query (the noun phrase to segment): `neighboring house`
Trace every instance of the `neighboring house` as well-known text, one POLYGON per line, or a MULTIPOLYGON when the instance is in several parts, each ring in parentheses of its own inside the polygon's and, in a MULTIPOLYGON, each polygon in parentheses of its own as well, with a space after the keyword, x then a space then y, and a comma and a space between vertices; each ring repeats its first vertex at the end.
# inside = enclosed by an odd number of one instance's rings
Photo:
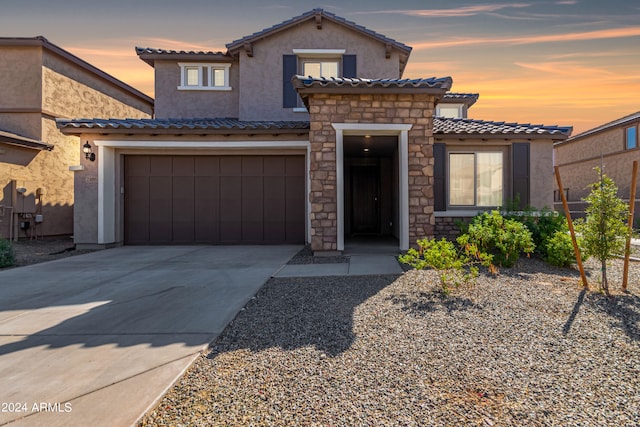
POLYGON ((7 238, 31 238, 56 235, 69 235, 73 234, 74 176, 69 168, 78 164, 80 151, 78 138, 63 135, 56 127, 55 118, 107 116, 143 118, 152 116, 154 100, 40 37, 29 38, 0 38, 0 236, 7 238))
MULTIPOLYGON (((586 203, 581 200, 590 193, 589 184, 598 181, 599 176, 593 168, 602 167, 604 173, 614 180, 619 189, 618 196, 628 201, 630 196, 633 161, 640 161, 640 143, 639 139, 640 125, 640 111, 602 125, 565 140, 554 144, 554 162, 559 169, 563 187, 572 215, 583 216, 586 203)), ((556 183, 554 193, 556 209, 562 211, 561 197, 556 183)), ((637 218, 640 211, 636 201, 635 213, 637 218)), ((640 190, 636 194, 640 195, 640 190)))
POLYGON ((81 246, 199 243, 228 244, 309 243, 315 252, 343 251, 345 240, 358 235, 394 236, 400 249, 406 249, 418 238, 449 233, 455 218, 470 216, 518 197, 523 204, 553 205, 552 143, 568 138, 571 127, 524 125, 466 119, 467 111, 479 95, 450 93, 452 78, 401 79, 412 48, 326 11, 316 9, 228 44, 226 52, 198 52, 137 48, 138 57, 155 68, 155 120, 58 120, 58 127, 66 134, 77 135, 96 150, 97 162, 82 160, 85 169, 77 172, 75 240, 81 246), (433 118, 437 110, 443 117, 433 118))

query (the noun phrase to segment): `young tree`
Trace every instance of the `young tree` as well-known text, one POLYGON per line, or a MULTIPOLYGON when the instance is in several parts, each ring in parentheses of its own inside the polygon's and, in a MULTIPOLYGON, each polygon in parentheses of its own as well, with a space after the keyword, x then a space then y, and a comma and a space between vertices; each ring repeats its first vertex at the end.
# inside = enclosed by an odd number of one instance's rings
POLYGON ((582 236, 586 255, 593 256, 601 262, 602 280, 602 287, 605 292, 609 291, 607 275, 607 261, 624 254, 625 246, 625 241, 628 231, 625 221, 628 213, 628 205, 616 195, 618 190, 613 180, 604 174, 600 168, 594 168, 600 177, 600 181, 590 184, 591 192, 584 200, 589 204, 585 210, 586 218, 577 222, 576 228, 582 236))

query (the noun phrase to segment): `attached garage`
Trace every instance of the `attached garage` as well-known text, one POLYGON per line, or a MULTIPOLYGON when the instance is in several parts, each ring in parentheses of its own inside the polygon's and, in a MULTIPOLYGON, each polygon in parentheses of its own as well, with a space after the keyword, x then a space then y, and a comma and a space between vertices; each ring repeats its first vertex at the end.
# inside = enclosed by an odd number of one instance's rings
POLYGON ((130 244, 300 244, 305 242, 305 157, 301 155, 125 155, 124 160, 124 243, 130 244))

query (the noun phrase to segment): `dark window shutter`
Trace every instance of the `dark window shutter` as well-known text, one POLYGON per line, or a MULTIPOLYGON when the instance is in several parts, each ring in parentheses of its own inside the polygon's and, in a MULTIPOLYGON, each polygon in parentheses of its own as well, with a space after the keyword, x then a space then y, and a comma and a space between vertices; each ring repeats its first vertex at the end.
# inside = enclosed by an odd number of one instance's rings
POLYGON ((443 143, 435 143, 433 147, 434 161, 434 207, 435 211, 445 211, 446 209, 446 153, 446 145, 443 143))
POLYGON ((283 55, 283 108, 294 108, 298 106, 298 95, 291 82, 292 77, 297 74, 297 55, 283 55))
POLYGON ((357 78, 357 66, 356 55, 343 55, 342 62, 342 77, 349 78, 357 78))
POLYGON ((512 198, 514 202, 518 198, 520 201, 519 207, 522 209, 526 207, 530 204, 530 143, 513 143, 512 148, 512 168, 513 184, 512 198))

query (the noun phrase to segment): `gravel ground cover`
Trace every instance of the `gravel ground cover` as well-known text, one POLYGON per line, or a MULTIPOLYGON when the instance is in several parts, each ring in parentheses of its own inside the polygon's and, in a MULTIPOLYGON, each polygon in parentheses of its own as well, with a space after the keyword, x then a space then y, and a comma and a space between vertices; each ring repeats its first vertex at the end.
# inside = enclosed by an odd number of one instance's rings
MULTIPOLYGON (((271 279, 223 332, 208 354, 203 354, 157 405, 141 420, 140 425, 203 426, 634 426, 640 425, 640 263, 631 263, 630 292, 607 297, 600 293, 582 291, 577 270, 553 268, 536 259, 522 259, 516 267, 495 277, 482 275, 474 286, 460 288, 447 298, 439 292, 434 272, 411 270, 399 276, 379 276, 271 279)), ((623 262, 614 260, 609 271, 612 287, 619 288, 623 262)), ((591 260, 586 263, 591 283, 597 284, 598 266, 591 260)))

